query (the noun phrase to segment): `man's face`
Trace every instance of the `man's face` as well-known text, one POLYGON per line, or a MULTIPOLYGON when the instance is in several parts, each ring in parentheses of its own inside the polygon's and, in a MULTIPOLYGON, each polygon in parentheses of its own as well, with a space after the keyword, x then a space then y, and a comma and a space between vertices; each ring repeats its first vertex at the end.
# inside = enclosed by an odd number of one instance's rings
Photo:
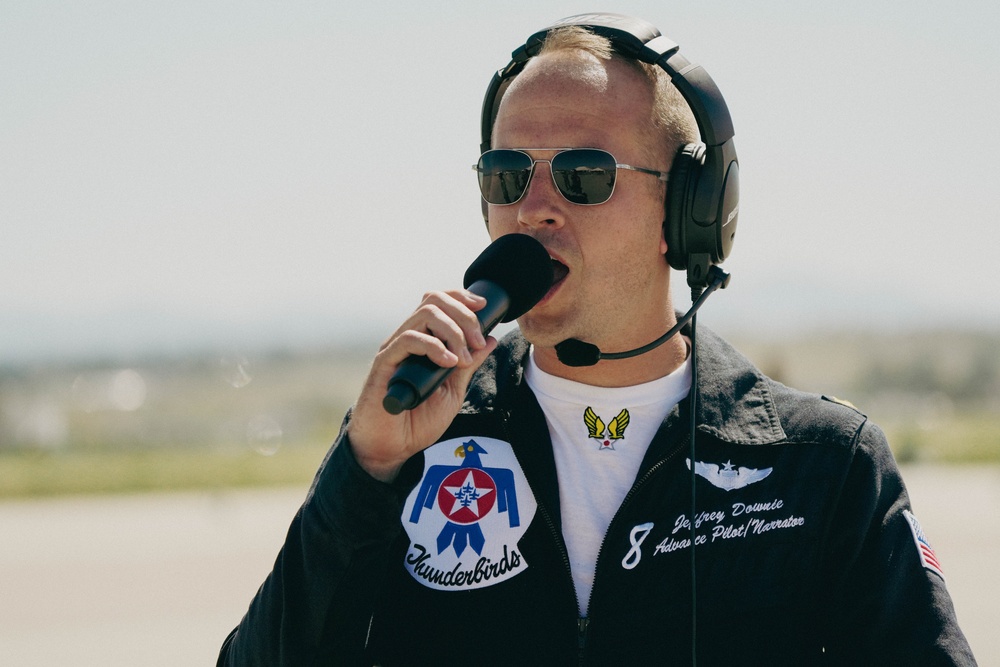
MULTIPOLYGON (((671 311, 662 227, 665 184, 648 174, 619 170, 613 195, 607 203, 591 206, 571 204, 555 188, 547 162, 537 164, 528 189, 515 205, 489 205, 489 231, 492 239, 511 233, 525 233, 541 241, 556 262, 556 283, 540 303, 518 320, 525 337, 537 347, 549 348, 571 336, 595 344, 607 352, 631 349, 661 336, 671 311)), ((600 61, 587 54, 572 52, 542 56, 530 62, 503 99, 494 128, 493 147, 525 149, 534 159, 549 160, 556 151, 543 149, 580 147, 599 148, 610 152, 620 163, 666 171, 668 164, 665 147, 650 146, 648 126, 652 92, 637 72, 618 61, 600 61)))

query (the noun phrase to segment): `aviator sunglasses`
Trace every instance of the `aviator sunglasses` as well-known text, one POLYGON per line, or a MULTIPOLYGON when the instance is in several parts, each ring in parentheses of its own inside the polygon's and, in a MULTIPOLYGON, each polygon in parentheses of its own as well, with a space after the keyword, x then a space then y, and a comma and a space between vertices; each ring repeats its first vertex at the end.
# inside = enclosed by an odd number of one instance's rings
POLYGON ((482 198, 488 203, 498 205, 514 204, 521 199, 528 187, 535 165, 539 163, 548 163, 555 187, 568 202, 583 205, 595 205, 607 202, 613 194, 618 168, 653 175, 665 183, 669 177, 667 173, 620 163, 607 151, 591 148, 567 148, 563 149, 532 149, 543 151, 558 151, 550 160, 535 160, 526 151, 513 149, 495 149, 484 152, 473 169, 477 171, 482 198))

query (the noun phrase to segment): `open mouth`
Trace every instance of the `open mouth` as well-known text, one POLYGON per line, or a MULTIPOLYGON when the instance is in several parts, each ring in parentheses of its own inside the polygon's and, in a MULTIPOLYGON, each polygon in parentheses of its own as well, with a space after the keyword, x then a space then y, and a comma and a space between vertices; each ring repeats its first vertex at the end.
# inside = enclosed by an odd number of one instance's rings
POLYGON ((554 258, 550 258, 553 272, 553 286, 559 283, 568 275, 569 271, 567 266, 554 258))
POLYGON ((550 257, 550 261, 553 273, 553 281, 545 296, 543 297, 542 302, 544 302, 551 298, 559 288, 569 272, 569 268, 560 261, 550 257))

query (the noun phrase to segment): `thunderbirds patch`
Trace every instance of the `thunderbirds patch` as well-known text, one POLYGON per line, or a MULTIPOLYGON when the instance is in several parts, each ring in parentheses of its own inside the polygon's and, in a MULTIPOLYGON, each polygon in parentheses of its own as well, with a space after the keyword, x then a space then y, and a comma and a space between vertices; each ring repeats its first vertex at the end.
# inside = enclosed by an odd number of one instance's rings
POLYGON ((428 587, 439 590, 466 590, 490 586, 515 576, 528 566, 516 546, 533 518, 537 505, 509 443, 486 437, 471 437, 440 442, 425 450, 425 467, 422 479, 407 498, 402 515, 402 522, 411 542, 405 558, 405 567, 417 581, 428 587))

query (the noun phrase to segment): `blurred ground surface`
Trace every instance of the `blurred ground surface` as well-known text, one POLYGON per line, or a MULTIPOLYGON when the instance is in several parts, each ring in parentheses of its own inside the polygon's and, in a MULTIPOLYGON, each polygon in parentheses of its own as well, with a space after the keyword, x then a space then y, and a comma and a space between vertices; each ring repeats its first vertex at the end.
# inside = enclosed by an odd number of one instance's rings
MULTIPOLYGON (((84 667, 214 665, 220 642, 241 617, 255 591, 269 570, 290 520, 307 489, 295 488, 8 501, 0 505, 0 664, 26 667, 71 664, 84 667)), ((1000 545, 1000 467, 911 466, 904 469, 916 513, 942 561, 961 622, 981 665, 1000 665, 1000 577, 995 564, 1000 545)))

